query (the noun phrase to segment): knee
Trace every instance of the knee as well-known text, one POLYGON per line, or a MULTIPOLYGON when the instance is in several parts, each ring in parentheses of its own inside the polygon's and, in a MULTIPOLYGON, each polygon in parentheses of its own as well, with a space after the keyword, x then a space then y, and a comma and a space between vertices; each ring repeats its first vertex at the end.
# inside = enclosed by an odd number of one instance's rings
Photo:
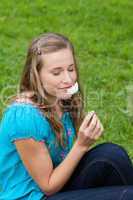
POLYGON ((126 155, 127 153, 125 149, 120 145, 113 143, 102 143, 104 144, 100 144, 99 147, 101 150, 102 151, 104 151, 108 153, 114 153, 118 155, 119 154, 126 155))
POLYGON ((101 148, 103 148, 103 150, 109 154, 115 155, 118 156, 127 156, 127 151, 124 149, 125 148, 120 145, 112 143, 104 143, 105 144, 101 145, 101 148))
POLYGON ((133 190, 132 186, 128 186, 128 188, 124 190, 122 195, 121 196, 121 200, 132 200, 133 198, 133 190))
POLYGON ((111 143, 105 143, 97 145, 94 149, 94 154, 95 154, 100 158, 106 159, 109 160, 122 160, 126 158, 127 159, 128 159, 128 155, 125 149, 121 146, 117 144, 111 143))

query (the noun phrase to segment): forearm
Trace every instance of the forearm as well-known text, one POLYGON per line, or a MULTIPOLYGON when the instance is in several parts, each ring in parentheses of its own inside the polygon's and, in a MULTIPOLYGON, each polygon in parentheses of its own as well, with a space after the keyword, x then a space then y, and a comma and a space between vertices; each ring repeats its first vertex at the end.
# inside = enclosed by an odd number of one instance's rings
POLYGON ((53 194, 59 191, 65 184, 69 179, 77 165, 85 153, 86 152, 85 149, 81 148, 75 143, 72 148, 71 150, 66 157, 53 171, 49 179, 49 195, 53 194))

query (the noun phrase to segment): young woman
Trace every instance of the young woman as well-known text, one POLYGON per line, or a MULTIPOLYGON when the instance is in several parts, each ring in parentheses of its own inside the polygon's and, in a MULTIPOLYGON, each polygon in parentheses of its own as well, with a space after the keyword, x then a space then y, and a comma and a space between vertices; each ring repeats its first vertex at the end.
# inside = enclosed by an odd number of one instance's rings
POLYGON ((121 147, 115 144, 110 143, 106 143, 98 145, 92 149, 92 144, 102 135, 103 127, 96 113, 93 111, 85 115, 83 111, 83 96, 79 84, 79 79, 73 46, 67 38, 59 34, 48 33, 42 35, 33 41, 28 50, 26 62, 20 84, 20 92, 10 104, 5 111, 1 121, 0 132, 0 200, 23 200, 39 200, 43 199, 54 200, 70 200, 74 199, 79 200, 105 200, 124 199, 128 200, 133 199, 133 169, 132 164, 125 150, 121 147))

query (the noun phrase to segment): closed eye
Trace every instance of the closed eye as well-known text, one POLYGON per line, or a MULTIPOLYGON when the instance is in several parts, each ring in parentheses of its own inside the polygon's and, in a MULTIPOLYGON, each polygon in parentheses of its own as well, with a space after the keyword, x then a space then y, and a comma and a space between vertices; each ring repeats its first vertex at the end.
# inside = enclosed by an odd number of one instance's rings
MULTIPOLYGON (((60 73, 64 70, 60 67, 57 68, 52 71, 52 74, 56 76, 59 75, 60 75, 60 73)), ((67 70, 70 72, 73 72, 75 69, 73 64, 69 66, 67 70)))
POLYGON ((60 74, 60 71, 56 72, 52 72, 52 74, 56 76, 60 74))
POLYGON ((74 71, 73 67, 72 69, 68 69, 68 71, 71 71, 69 72, 74 71))

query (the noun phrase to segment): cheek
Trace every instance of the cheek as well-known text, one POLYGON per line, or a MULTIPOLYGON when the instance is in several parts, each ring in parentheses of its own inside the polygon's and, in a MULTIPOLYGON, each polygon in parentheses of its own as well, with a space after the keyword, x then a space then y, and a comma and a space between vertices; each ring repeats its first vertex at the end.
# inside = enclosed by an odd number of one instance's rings
POLYGON ((55 77, 51 75, 48 76, 44 78, 46 79, 43 79, 43 87, 47 89, 48 90, 53 90, 57 88, 59 84, 59 80, 55 77))
POLYGON ((73 80, 76 81, 77 79, 77 73, 75 71, 72 76, 73 80))

